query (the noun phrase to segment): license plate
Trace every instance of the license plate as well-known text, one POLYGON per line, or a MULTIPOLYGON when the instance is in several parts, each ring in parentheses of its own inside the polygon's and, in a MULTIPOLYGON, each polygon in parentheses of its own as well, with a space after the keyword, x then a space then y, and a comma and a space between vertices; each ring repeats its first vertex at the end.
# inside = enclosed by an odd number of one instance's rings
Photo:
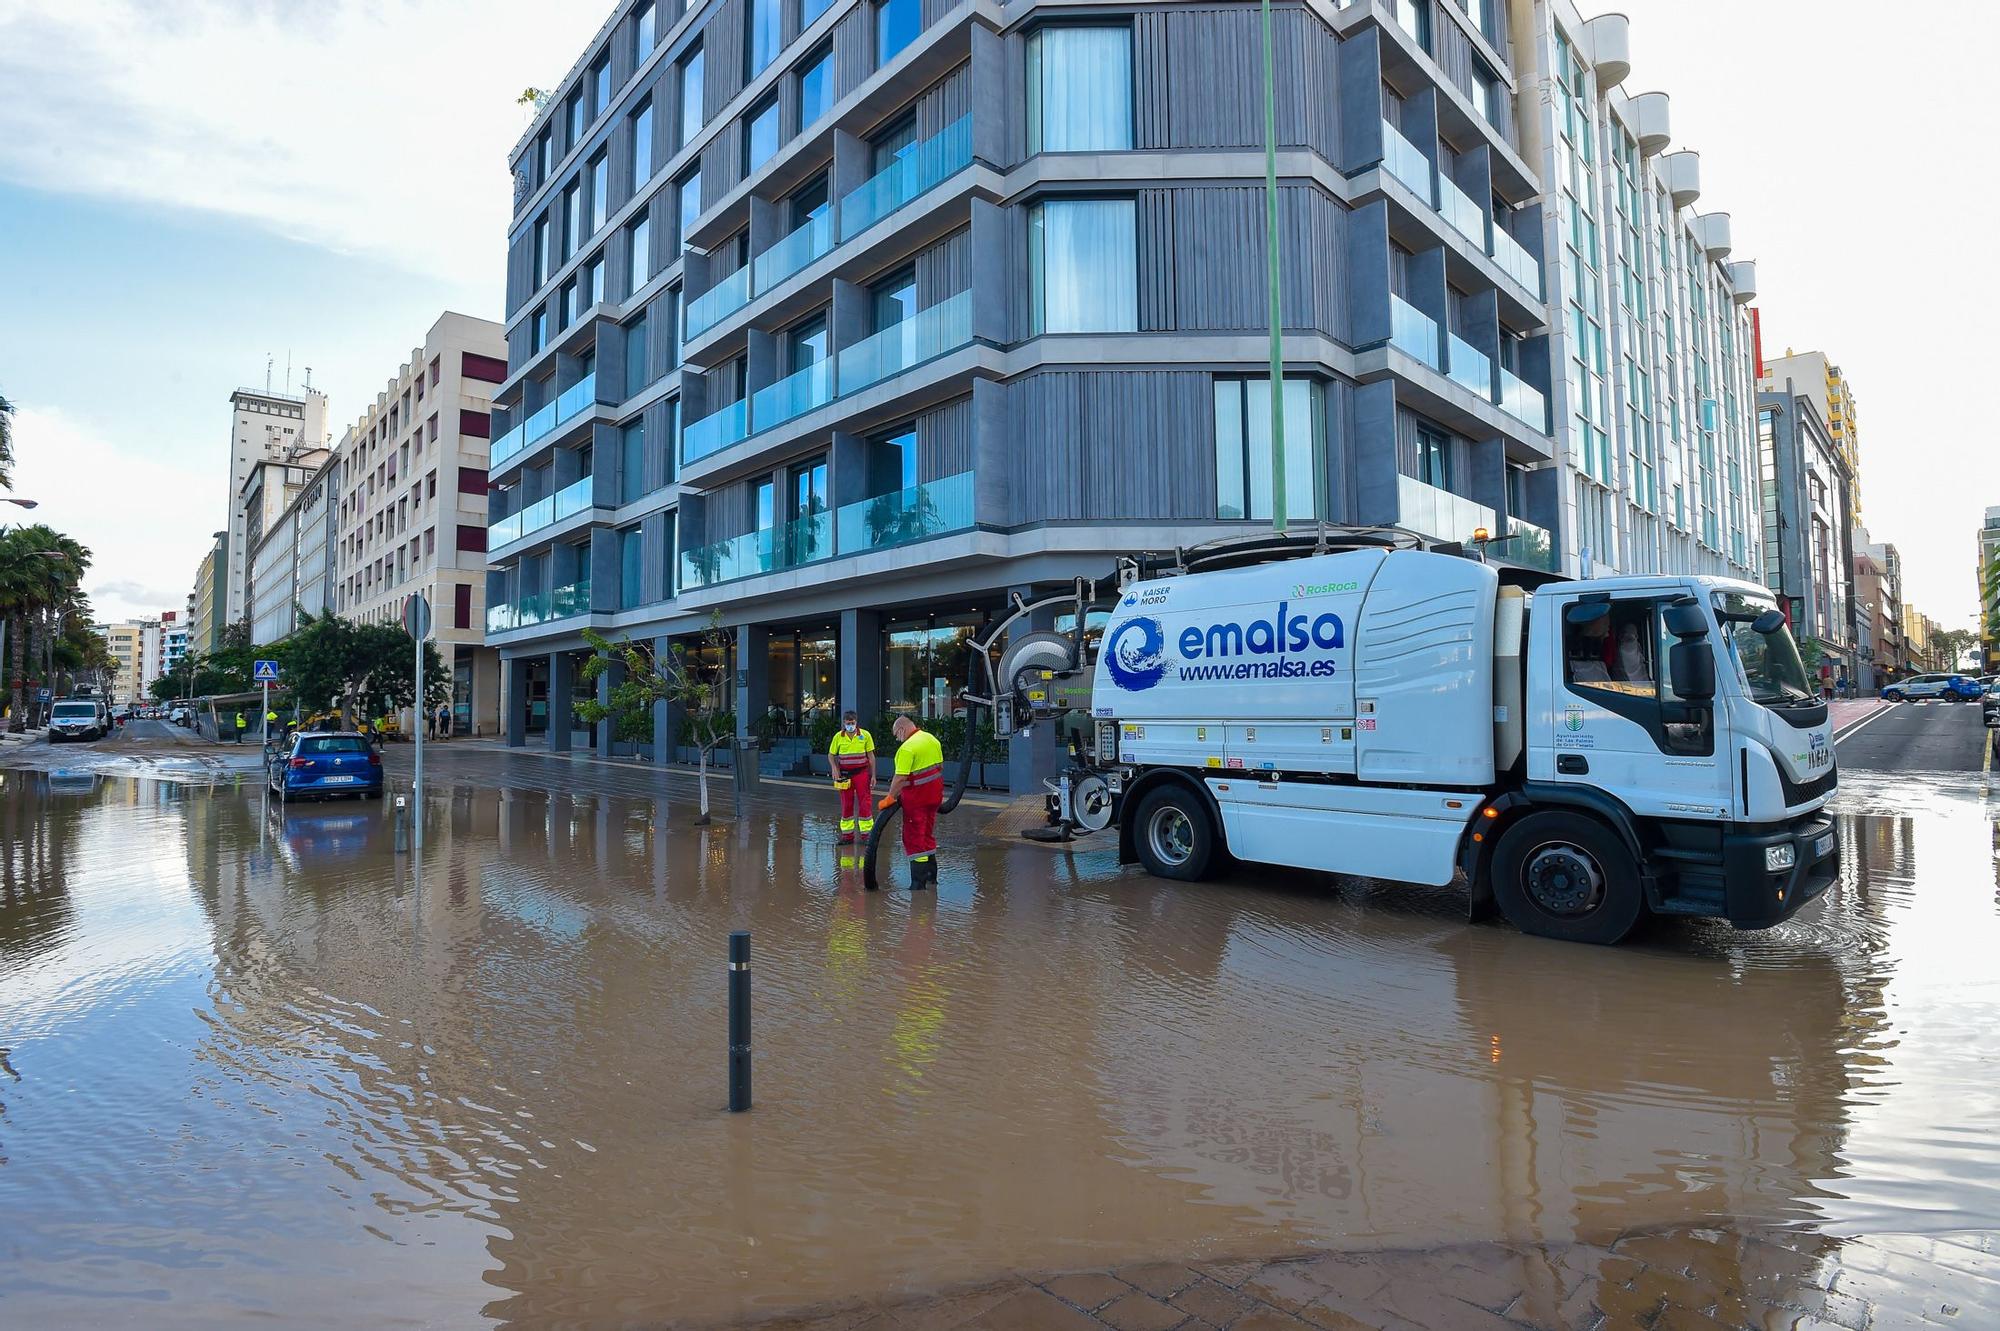
POLYGON ((322 784, 353 784, 359 779, 351 775, 333 775, 322 778, 322 784))
POLYGON ((1836 837, 1832 832, 1817 838, 1814 847, 1815 858, 1823 858, 1831 853, 1835 846, 1836 837))

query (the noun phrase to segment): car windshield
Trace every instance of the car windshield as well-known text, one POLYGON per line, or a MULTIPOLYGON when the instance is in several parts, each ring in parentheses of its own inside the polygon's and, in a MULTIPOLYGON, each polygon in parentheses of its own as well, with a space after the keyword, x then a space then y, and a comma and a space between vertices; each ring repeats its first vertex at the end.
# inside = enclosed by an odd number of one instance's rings
POLYGON ((302 755, 357 753, 367 753, 367 743, 358 736, 327 736, 302 738, 297 751, 302 755))
POLYGON ((82 718, 94 718, 96 714, 96 705, 89 703, 57 703, 52 714, 59 719, 82 718))
POLYGON ((1806 670, 1788 624, 1780 623, 1770 634, 1756 632, 1754 621, 1777 608, 1771 599, 1731 592, 1715 594, 1714 606, 1728 653, 1748 694, 1760 704, 1781 706, 1816 698, 1808 683, 1806 670))

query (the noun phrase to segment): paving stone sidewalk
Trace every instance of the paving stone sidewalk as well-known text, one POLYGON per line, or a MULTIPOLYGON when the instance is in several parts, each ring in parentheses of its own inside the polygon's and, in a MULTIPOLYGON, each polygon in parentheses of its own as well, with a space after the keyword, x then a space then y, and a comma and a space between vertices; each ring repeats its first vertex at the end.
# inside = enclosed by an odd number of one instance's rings
POLYGON ((1693 1228, 1632 1234, 1612 1243, 1492 1244, 1400 1252, 1326 1254, 1269 1261, 1166 1263, 1010 1279, 890 1306, 850 1307, 763 1323, 764 1331, 1264 1331, 1894 1331, 1901 1328, 2000 1328, 2000 1231, 1855 1239, 1792 1231, 1737 1231, 1693 1228))

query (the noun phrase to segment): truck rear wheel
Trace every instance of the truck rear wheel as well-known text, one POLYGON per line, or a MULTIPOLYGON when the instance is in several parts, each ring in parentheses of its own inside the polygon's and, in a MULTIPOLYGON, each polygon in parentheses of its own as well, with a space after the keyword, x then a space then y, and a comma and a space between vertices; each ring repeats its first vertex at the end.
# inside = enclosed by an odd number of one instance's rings
POLYGON ((1544 811, 1527 815, 1507 829, 1495 851, 1491 868, 1493 892, 1505 916, 1524 933, 1576 942, 1616 944, 1637 924, 1645 905, 1634 858, 1618 836, 1591 817, 1565 811, 1544 811))
POLYGON ((1208 876, 1216 858, 1216 830, 1201 796, 1175 783, 1158 787, 1141 801, 1135 828, 1136 849, 1143 868, 1154 876, 1183 881, 1198 881, 1208 876))

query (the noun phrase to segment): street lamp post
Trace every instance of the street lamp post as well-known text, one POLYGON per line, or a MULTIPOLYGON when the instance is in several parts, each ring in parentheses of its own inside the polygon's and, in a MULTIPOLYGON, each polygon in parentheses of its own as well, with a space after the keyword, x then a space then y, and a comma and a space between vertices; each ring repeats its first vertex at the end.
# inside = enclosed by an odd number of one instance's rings
POLYGON ((1286 500, 1279 238, 1280 234, 1275 151, 1274 43, 1271 0, 1261 0, 1267 235, 1267 270, 1270 335, 1270 380, 1272 469, 1271 480, 1273 530, 1281 536, 1286 532, 1286 500))

